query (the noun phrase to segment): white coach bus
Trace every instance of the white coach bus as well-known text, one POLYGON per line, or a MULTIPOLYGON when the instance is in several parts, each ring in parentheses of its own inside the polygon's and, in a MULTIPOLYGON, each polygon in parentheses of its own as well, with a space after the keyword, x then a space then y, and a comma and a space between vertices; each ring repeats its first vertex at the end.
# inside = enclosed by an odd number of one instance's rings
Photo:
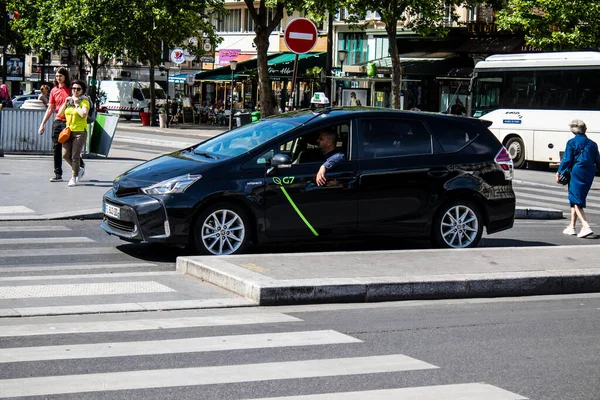
POLYGON ((568 125, 571 120, 576 118, 584 121, 588 128, 588 136, 597 142, 600 138, 600 68, 600 52, 559 52, 551 53, 516 54, 491 56, 476 64, 471 84, 471 101, 468 115, 475 117, 481 117, 492 122, 490 129, 507 148, 516 168, 524 167, 527 161, 542 162, 550 164, 559 163, 567 141, 572 137, 568 125))

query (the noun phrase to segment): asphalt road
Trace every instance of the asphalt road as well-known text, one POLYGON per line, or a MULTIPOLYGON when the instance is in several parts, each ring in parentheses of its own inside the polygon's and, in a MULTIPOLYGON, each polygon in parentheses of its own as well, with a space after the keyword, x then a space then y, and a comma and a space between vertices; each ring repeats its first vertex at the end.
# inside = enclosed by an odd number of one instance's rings
MULTIPOLYGON (((397 395, 393 398, 429 400, 454 399, 447 388, 427 398, 424 391, 438 385, 474 385, 485 382, 488 389, 507 391, 514 394, 492 397, 490 393, 460 399, 495 399, 596 400, 600 391, 600 366, 598 362, 600 294, 502 299, 412 302, 354 305, 334 305, 184 312, 91 315, 47 318, 0 320, 0 397, 15 393, 15 384, 23 395, 42 394, 44 399, 250 399, 329 393, 337 394, 334 399, 346 399, 344 392, 421 387, 415 397, 397 395), (225 325, 154 328, 146 321, 187 320, 204 317, 209 320, 246 317, 246 321, 225 325), (316 332, 334 338, 330 343, 289 343, 280 347, 274 343, 279 334, 291 335, 296 340, 305 339, 316 332), (174 340, 214 338, 211 349, 204 347, 194 351, 173 347, 174 340), (418 364, 394 369, 394 362, 384 363, 381 359, 400 357, 403 363, 418 364), (104 391, 116 378, 126 390, 104 391), (106 354, 85 345, 107 343, 106 354), (260 323, 268 315, 281 317, 281 322, 260 323), (256 335, 271 335, 266 344, 256 344, 256 335), (221 347, 226 341, 232 347, 240 338, 250 340, 227 350, 221 347), (144 326, 136 330, 128 327, 141 320, 144 326), (150 340, 161 342, 139 348, 150 340), (40 333, 50 327, 56 331, 45 334, 40 333), (354 373, 343 375, 346 369, 355 369, 354 373), (146 371, 128 376, 128 371, 146 371), (364 373, 369 367, 378 370, 364 373), (64 394, 71 389, 77 393, 64 394)), ((383 399, 381 395, 362 393, 356 399, 383 399)))

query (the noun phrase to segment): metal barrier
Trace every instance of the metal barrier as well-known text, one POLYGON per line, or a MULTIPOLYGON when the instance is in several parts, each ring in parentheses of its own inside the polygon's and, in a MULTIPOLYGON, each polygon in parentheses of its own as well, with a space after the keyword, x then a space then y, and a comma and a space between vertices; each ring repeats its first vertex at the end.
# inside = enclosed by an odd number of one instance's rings
POLYGON ((39 135, 38 130, 44 116, 46 110, 28 110, 5 108, 0 111, 0 153, 7 152, 30 153, 52 153, 52 123, 54 119, 54 115, 50 118, 45 125, 45 131, 43 135, 39 135))

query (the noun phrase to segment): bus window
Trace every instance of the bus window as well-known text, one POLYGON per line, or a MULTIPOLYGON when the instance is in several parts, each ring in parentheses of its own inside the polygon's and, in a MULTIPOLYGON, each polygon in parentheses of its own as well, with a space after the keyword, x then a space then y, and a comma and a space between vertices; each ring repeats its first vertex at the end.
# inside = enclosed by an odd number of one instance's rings
POLYGON ((502 95, 503 100, 502 105, 503 108, 513 109, 517 108, 521 109, 525 108, 529 108, 532 101, 535 97, 536 89, 535 77, 534 72, 524 71, 508 71, 506 74, 506 83, 504 87, 505 91, 502 95))

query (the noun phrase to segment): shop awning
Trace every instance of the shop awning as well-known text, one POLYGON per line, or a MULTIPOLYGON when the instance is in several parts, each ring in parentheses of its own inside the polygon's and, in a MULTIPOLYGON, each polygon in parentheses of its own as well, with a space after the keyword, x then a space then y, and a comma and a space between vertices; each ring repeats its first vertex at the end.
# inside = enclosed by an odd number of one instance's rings
MULTIPOLYGON (((294 62, 296 54, 294 53, 284 53, 273 58, 268 61, 268 65, 274 65, 287 63, 294 62)), ((309 53, 305 54, 299 54, 298 61, 313 57, 320 57, 323 53, 309 53)))
POLYGON ((203 71, 190 71, 188 72, 168 77, 168 82, 180 84, 182 84, 186 83, 186 79, 187 75, 191 73, 195 75, 203 71))

